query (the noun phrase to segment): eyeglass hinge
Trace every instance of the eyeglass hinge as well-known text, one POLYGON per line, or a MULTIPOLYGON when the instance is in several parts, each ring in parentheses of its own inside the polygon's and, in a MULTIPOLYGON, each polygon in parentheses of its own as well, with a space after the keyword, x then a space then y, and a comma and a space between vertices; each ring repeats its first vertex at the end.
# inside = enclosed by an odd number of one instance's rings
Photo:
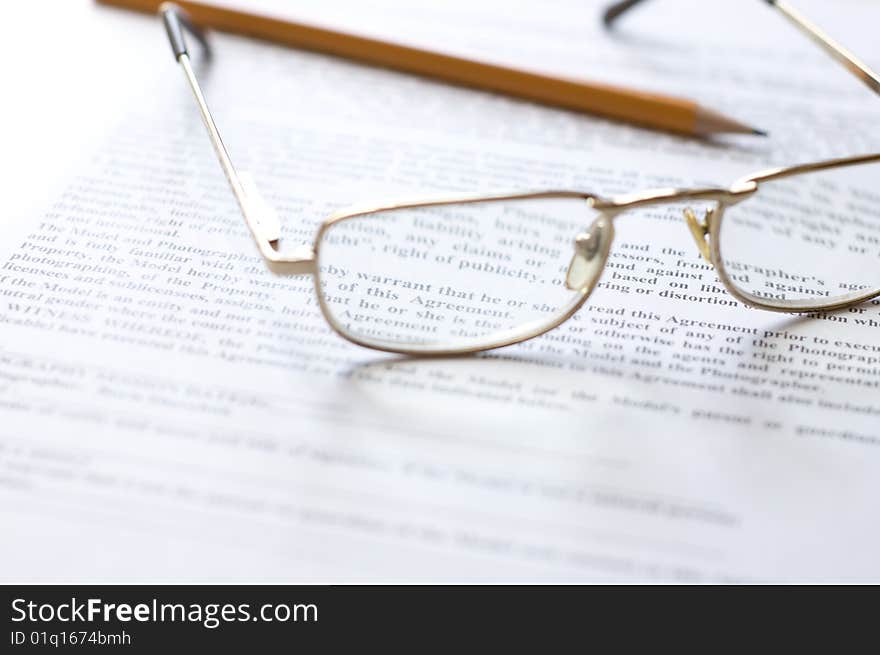
POLYGON ((256 219, 261 236, 269 242, 274 242, 280 239, 281 225, 276 214, 269 204, 265 201, 259 192, 253 177, 249 172, 241 171, 237 174, 245 194, 251 211, 256 219))

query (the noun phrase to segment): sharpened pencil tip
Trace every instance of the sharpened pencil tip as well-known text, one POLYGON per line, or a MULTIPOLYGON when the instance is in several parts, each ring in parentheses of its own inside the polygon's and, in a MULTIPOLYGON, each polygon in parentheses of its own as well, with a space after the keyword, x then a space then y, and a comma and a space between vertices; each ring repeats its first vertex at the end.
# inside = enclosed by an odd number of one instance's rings
POLYGON ((693 132, 697 134, 706 135, 718 133, 728 133, 767 136, 767 133, 762 130, 757 129, 748 124, 740 122, 710 109, 701 106, 697 106, 693 132))

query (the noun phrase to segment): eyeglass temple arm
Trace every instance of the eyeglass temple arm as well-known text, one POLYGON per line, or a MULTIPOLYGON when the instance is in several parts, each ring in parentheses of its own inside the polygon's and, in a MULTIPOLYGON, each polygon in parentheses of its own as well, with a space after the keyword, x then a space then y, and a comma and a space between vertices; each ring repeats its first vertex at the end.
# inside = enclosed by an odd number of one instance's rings
MULTIPOLYGON (((787 3, 781 0, 761 0, 776 9, 803 33, 816 43, 873 91, 880 94, 880 77, 853 54, 829 36, 817 26, 787 3)), ((603 22, 606 27, 610 28, 619 17, 630 9, 638 5, 643 4, 644 0, 621 0, 608 6, 603 14, 603 22)))
POLYGON ((182 56, 189 55, 184 34, 185 30, 196 38, 208 58, 212 57, 212 50, 203 31, 194 24, 183 10, 173 3, 165 2, 160 5, 159 10, 176 61, 182 56))
POLYGON ((215 152, 241 210, 247 226, 270 270, 280 274, 296 274, 310 272, 315 259, 311 247, 303 246, 297 249, 291 257, 282 256, 278 251, 280 236, 280 225, 273 211, 261 197, 251 176, 244 172, 238 173, 221 138, 217 127, 192 67, 184 33, 188 32, 196 38, 210 57, 211 51, 203 32, 195 26, 182 9, 172 3, 165 2, 159 8, 175 60, 180 64, 195 99, 215 152))

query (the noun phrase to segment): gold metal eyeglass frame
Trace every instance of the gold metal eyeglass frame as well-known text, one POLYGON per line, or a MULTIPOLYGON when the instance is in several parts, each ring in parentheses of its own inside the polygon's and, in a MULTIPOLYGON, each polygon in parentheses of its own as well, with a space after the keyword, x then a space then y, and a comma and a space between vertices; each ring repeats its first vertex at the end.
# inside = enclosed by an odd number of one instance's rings
MULTIPOLYGON (((589 297, 599 280, 600 274, 593 275, 586 285, 578 289, 576 299, 558 316, 530 330, 476 345, 449 347, 441 345, 379 343, 362 339, 348 331, 336 321, 322 293, 319 267, 320 245, 327 230, 339 222, 389 210, 496 201, 564 198, 581 199, 598 214, 590 230, 574 237, 575 251, 599 234, 596 268, 600 271, 604 269, 614 235, 613 222, 618 215, 635 208, 687 201, 711 201, 717 203, 701 220, 690 210, 685 210, 685 219, 702 256, 714 267, 722 284, 733 297, 748 306, 769 311, 795 313, 831 311, 853 306, 879 296, 880 289, 846 295, 830 303, 819 300, 776 300, 771 304, 764 298, 739 290, 724 268, 719 237, 725 209, 745 200, 757 191, 761 183, 818 171, 880 162, 880 153, 824 161, 766 170, 743 177, 728 187, 654 189, 605 199, 588 192, 561 190, 536 191, 523 193, 486 195, 457 195, 406 201, 387 202, 350 208, 333 214, 319 227, 312 245, 302 245, 285 255, 280 252, 280 225, 273 211, 260 195, 252 177, 243 171, 237 172, 223 143, 191 64, 183 33, 184 28, 195 36, 210 56, 210 49, 202 33, 175 4, 165 2, 159 8, 176 60, 180 65, 196 101, 211 142, 243 215, 245 222, 268 269, 276 275, 312 275, 321 312, 332 329, 341 337, 355 344, 377 350, 408 355, 458 355, 488 350, 526 341, 556 328, 577 312, 589 297)), ((784 2, 764 0, 778 9, 874 90, 880 93, 880 78, 784 2)), ((604 17, 606 25, 642 0, 624 0, 609 7, 604 17)))

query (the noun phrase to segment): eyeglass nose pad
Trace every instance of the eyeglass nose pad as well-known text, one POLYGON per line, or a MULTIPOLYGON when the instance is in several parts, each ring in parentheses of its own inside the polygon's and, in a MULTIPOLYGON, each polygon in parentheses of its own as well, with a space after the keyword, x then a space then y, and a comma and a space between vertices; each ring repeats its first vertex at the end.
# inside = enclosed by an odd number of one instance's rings
POLYGON ((565 283, 567 288, 574 291, 590 290, 598 279, 603 269, 613 236, 613 227, 611 222, 606 216, 600 216, 593 223, 588 232, 579 234, 575 239, 575 251, 569 264, 565 283))
POLYGON ((706 210, 703 222, 700 222, 692 208, 688 207, 683 211, 684 217, 699 250, 705 260, 710 264, 712 264, 709 246, 707 239, 709 232, 712 218, 714 214, 714 207, 706 210))

